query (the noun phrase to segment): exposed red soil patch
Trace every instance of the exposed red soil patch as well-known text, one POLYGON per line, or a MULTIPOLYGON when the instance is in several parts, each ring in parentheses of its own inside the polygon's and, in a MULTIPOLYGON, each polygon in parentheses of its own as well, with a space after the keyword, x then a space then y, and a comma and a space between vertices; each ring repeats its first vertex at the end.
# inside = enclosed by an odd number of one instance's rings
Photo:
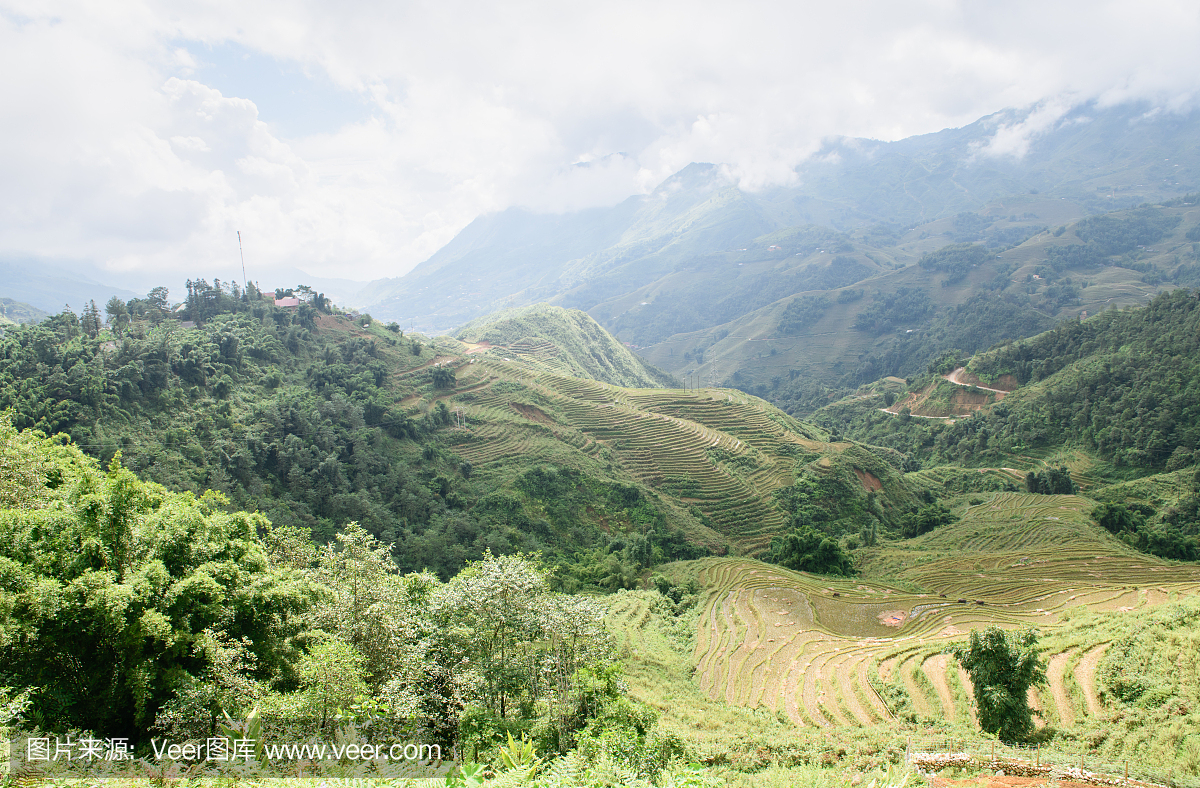
POLYGON ((513 409, 526 418, 537 423, 551 425, 555 423, 553 419, 535 406, 523 403, 511 403, 513 409))
POLYGON ((882 487, 881 481, 875 476, 869 472, 856 468, 853 470, 866 490, 873 491, 879 491, 882 487))
POLYGON ((993 385, 986 384, 977 377, 960 367, 944 377, 947 381, 960 385, 969 387, 973 386, 983 390, 997 393, 998 398, 1018 387, 1016 380, 1012 375, 1004 375, 993 385))
POLYGON ((469 355, 479 353, 490 349, 492 346, 488 341, 482 341, 474 344, 466 343, 468 347, 465 354, 469 355))

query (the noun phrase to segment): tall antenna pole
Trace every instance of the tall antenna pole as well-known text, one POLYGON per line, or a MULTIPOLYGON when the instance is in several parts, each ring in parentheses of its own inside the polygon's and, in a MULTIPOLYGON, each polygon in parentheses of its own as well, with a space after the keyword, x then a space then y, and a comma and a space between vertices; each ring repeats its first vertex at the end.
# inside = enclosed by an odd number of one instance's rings
POLYGON ((244 263, 244 253, 242 249, 242 242, 240 234, 240 229, 237 233, 239 244, 239 252, 243 274, 243 290, 244 292, 247 286, 247 281, 244 263))

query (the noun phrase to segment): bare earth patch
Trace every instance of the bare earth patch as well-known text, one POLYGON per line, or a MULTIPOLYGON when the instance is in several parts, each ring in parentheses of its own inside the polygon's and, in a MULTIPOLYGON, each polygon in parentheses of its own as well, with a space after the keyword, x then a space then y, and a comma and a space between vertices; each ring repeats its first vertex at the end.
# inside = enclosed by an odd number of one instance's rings
POLYGON ((877 491, 881 489, 882 485, 880 479, 871 473, 857 468, 852 469, 866 490, 870 491, 877 491))
POLYGON ((1074 711, 1066 690, 1064 678, 1066 665, 1073 652, 1068 650, 1051 656, 1047 668, 1047 675, 1048 683, 1058 714, 1061 726, 1066 727, 1074 724, 1074 711))
POLYGON ((1088 715, 1098 715, 1101 711, 1101 704, 1096 689, 1095 675, 1099 662, 1110 645, 1106 643, 1097 646, 1088 651, 1080 660, 1075 669, 1074 674, 1077 682, 1081 688, 1084 695, 1088 715))
POLYGON ((970 779, 953 779, 938 777, 932 778, 929 783, 934 788, 1048 788, 1054 787, 1061 788, 1096 788, 1088 784, 1065 780, 1048 778, 1008 776, 984 776, 970 779))
POLYGON ((954 701, 946 677, 946 671, 949 665, 950 655, 940 654, 926 660, 922 666, 923 670, 934 687, 942 708, 944 719, 953 722, 957 717, 954 701))
POLYGON ((536 423, 545 424, 553 424, 556 422, 540 409, 535 406, 523 403, 511 403, 511 407, 526 418, 536 423))

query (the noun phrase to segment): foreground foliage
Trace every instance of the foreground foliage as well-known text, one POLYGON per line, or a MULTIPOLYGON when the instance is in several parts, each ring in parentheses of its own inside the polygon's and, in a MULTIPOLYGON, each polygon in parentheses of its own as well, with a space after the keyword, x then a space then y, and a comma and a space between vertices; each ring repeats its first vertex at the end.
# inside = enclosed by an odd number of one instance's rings
POLYGON ((653 728, 654 714, 628 700, 597 601, 550 591, 545 570, 532 557, 487 555, 444 584, 431 574, 402 574, 385 546, 353 522, 319 551, 300 529, 274 526, 261 515, 232 511, 220 494, 175 493, 139 480, 115 458, 105 472, 73 446, 15 430, 7 414, 0 419, 0 471, 0 656, 9 701, 19 696, 24 723, 49 732, 84 730, 145 745, 151 733, 185 741, 218 735, 223 721, 261 714, 265 733, 300 740, 360 723, 377 735, 404 736, 481 757, 513 733, 534 739, 540 752, 561 753, 585 741, 614 736, 626 747, 639 747, 653 728))
POLYGON ((972 631, 968 642, 954 647, 953 654, 971 677, 980 726, 983 731, 997 734, 1002 741, 1010 742, 1025 739, 1033 730, 1032 711, 1028 704, 1028 691, 1030 687, 1046 683, 1045 666, 1037 651, 1037 631, 1030 629, 1011 634, 997 627, 989 627, 982 632, 972 631))

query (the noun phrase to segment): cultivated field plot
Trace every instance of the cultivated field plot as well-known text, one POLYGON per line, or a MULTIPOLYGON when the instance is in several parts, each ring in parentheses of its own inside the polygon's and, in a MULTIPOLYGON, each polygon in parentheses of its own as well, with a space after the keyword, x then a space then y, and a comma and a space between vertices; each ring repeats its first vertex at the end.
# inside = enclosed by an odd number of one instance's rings
POLYGON ((791 419, 760 400, 725 390, 626 389, 595 381, 554 374, 521 359, 478 358, 456 366, 457 387, 443 394, 448 406, 461 411, 469 425, 455 436, 452 450, 484 475, 513 457, 540 457, 553 462, 549 438, 554 438, 553 451, 563 451, 563 444, 596 462, 603 454, 640 481, 699 509, 713 523, 713 528, 740 549, 750 552, 762 549, 787 526, 788 516, 772 503, 771 492, 792 483, 796 452, 838 452, 840 446, 823 442, 824 435, 791 419))
POLYGON ((969 511, 961 521, 894 548, 882 550, 866 568, 895 578, 896 585, 852 579, 832 580, 745 559, 708 559, 696 565, 707 595, 698 626, 695 656, 697 681, 710 697, 784 713, 798 725, 870 725, 903 710, 929 719, 972 720, 971 683, 944 648, 975 628, 1037 626, 1049 665, 1049 683, 1030 698, 1046 722, 1065 727, 1102 710, 1095 674, 1108 643, 1056 639, 1055 628, 1073 607, 1118 613, 1145 609, 1200 592, 1200 568, 1164 562, 1128 549, 1085 518, 1091 503, 1074 496, 1042 496, 1001 493, 969 511), (885 684, 901 688, 908 697, 908 710, 892 708, 883 698, 885 684))

